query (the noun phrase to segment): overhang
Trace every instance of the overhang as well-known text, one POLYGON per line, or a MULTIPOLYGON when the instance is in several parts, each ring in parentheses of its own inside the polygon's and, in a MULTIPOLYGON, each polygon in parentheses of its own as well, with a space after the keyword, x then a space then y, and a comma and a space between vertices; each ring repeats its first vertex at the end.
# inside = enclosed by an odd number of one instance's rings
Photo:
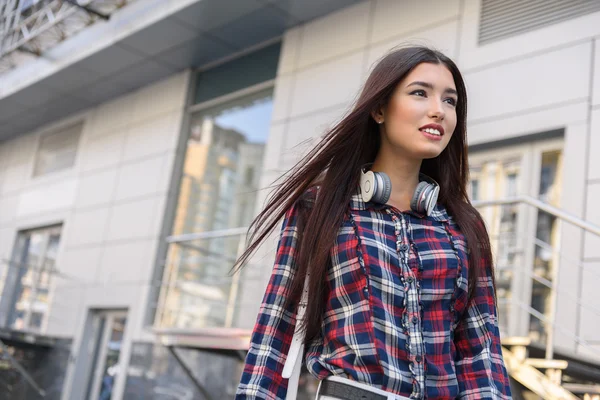
POLYGON ((97 22, 45 52, 38 58, 0 75, 0 141, 6 140, 142 87, 188 68, 206 66, 280 37, 289 28, 354 4, 360 0, 137 0, 112 15, 108 21, 97 22))

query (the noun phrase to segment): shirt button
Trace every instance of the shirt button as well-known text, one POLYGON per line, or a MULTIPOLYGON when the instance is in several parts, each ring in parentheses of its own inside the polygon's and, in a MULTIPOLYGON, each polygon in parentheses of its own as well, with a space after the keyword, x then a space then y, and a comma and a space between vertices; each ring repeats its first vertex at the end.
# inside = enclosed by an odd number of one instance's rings
POLYGON ((421 363, 422 361, 422 357, 418 355, 418 356, 415 357, 415 361, 418 363, 421 363))
POLYGON ((409 246, 407 244, 403 243, 400 247, 400 250, 404 252, 406 252, 408 250, 409 246))
POLYGON ((412 323, 415 324, 417 324, 418 320, 418 317, 414 316, 412 319, 412 323))

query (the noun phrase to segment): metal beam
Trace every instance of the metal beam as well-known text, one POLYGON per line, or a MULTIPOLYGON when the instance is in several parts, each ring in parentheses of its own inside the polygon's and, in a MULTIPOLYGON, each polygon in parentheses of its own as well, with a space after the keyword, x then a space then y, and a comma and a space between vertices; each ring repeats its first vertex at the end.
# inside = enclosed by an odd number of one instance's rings
POLYGON ((166 346, 167 348, 180 365, 186 374, 190 379, 196 387, 199 390, 206 400, 212 400, 212 398, 200 382, 198 381, 189 368, 176 352, 172 346, 166 346))
POLYGON ((77 0, 62 0, 74 6, 75 6, 80 8, 91 14, 95 15, 105 20, 109 20, 110 16, 106 14, 99 12, 88 6, 82 5, 79 4, 77 0))
POLYGON ((529 365, 511 350, 510 351, 506 348, 502 346, 502 352, 509 374, 517 381, 537 395, 546 400, 579 400, 579 398, 569 391, 558 385, 538 370, 529 365))
POLYGON ((8 348, 4 342, 0 338, 0 347, 4 355, 8 358, 11 363, 15 368, 34 389, 41 397, 45 397, 46 393, 35 381, 23 367, 10 353, 8 348))

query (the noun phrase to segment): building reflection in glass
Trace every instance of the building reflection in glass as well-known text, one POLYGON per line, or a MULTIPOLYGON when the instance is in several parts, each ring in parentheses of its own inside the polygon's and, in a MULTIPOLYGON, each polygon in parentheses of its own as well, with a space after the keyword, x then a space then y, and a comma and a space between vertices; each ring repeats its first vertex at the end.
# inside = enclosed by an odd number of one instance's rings
MULTIPOLYGON (((264 91, 240 98, 196 113, 192 118, 172 235, 219 231, 226 229, 248 226, 256 213, 256 197, 261 176, 264 150, 269 128, 272 108, 272 88, 264 91)), ((165 270, 164 290, 159 307, 159 326, 189 329, 235 326, 235 315, 239 311, 237 301, 241 276, 230 277, 229 273, 246 237, 239 236, 219 237, 171 245, 165 270)))

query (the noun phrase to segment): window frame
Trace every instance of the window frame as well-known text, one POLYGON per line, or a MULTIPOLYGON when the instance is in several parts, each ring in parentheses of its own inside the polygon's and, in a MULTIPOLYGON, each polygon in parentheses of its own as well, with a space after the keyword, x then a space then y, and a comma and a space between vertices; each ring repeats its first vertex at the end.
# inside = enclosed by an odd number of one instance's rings
POLYGON ((0 309, 4 309, 5 313, 2 323, 8 329, 27 332, 43 332, 46 328, 50 311, 49 306, 42 314, 40 327, 32 327, 31 323, 34 310, 34 302, 39 289, 43 273, 49 274, 47 285, 48 294, 46 302, 48 307, 51 303, 53 286, 52 277, 57 271, 56 262, 60 255, 61 243, 64 233, 64 224, 59 224, 46 225, 33 228, 18 230, 13 244, 12 255, 9 261, 9 265, 3 277, 0 298, 2 305, 0 309), (40 258, 34 265, 30 265, 28 260, 24 267, 22 264, 25 250, 29 254, 30 242, 26 248, 22 248, 20 243, 25 234, 30 236, 36 232, 44 232, 44 241, 40 258), (20 299, 20 290, 23 286, 22 278, 28 271, 21 275, 20 268, 32 269, 31 285, 26 286, 30 288, 29 305, 24 309, 23 327, 19 328, 13 326, 13 320, 17 311, 16 307, 20 299), (44 266, 46 261, 51 237, 58 233, 59 238, 56 250, 54 267, 48 271, 44 266), (14 265, 16 269, 9 268, 14 265))
POLYGON ((76 167, 80 153, 83 134, 84 132, 85 122, 82 118, 76 120, 72 120, 53 128, 47 130, 40 133, 37 137, 31 168, 30 177, 33 179, 42 179, 46 177, 53 176, 71 171, 76 167), (77 136, 74 147, 74 154, 72 162, 69 166, 49 171, 38 171, 38 167, 40 162, 40 153, 44 139, 45 139, 53 135, 56 135, 75 128, 77 128, 77 136))

